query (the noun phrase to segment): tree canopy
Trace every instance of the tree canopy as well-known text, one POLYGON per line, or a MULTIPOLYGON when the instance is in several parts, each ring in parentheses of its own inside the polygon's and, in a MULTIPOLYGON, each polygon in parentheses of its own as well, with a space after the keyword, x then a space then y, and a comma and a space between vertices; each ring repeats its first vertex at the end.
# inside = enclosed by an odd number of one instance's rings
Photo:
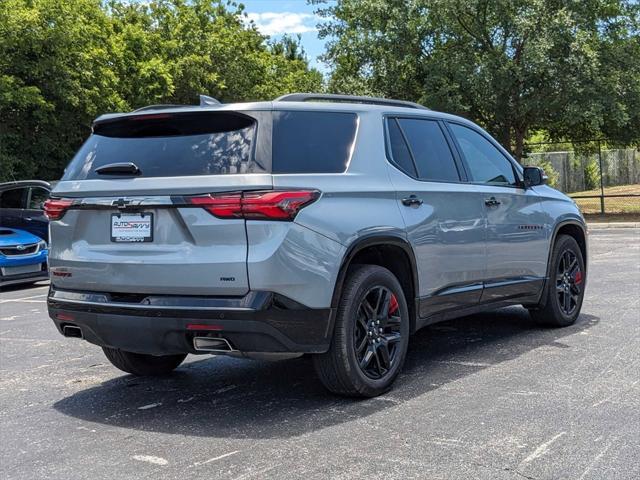
POLYGON ((329 40, 325 57, 333 72, 328 89, 335 92, 379 95, 422 102, 432 108, 458 114, 479 122, 520 159, 527 136, 535 131, 543 131, 552 140, 562 139, 576 141, 602 136, 622 144, 640 143, 640 4, 632 0, 337 0, 333 5, 321 0, 312 0, 325 18, 320 33, 329 40))
POLYGON ((198 93, 210 95, 224 101, 267 100, 292 91, 316 91, 322 88, 322 74, 309 67, 297 38, 285 37, 278 41, 268 39, 246 20, 242 6, 221 0, 155 0, 151 2, 132 2, 121 0, 0 0, 0 180, 31 177, 57 179, 77 148, 88 135, 91 122, 98 114, 114 111, 126 111, 145 105, 157 103, 196 103, 198 93))

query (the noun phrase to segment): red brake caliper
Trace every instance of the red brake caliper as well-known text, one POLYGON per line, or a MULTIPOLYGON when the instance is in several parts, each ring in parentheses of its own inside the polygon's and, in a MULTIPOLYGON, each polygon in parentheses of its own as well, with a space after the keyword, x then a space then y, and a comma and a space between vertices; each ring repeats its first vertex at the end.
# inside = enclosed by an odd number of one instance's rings
POLYGON ((398 302, 396 296, 392 293, 391 298, 389 304, 389 308, 388 312, 391 316, 398 308, 399 307, 398 302))
POLYGON ((582 273, 579 269, 579 271, 577 271, 574 277, 574 283, 575 285, 579 285, 582 281, 582 273))

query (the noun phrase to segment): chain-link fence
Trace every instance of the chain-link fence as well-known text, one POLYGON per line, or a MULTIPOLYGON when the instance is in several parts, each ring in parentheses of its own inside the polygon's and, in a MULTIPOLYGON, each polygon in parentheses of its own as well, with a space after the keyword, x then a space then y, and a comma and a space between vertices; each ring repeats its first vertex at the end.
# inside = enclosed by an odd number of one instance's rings
POLYGON ((548 142, 527 144, 527 148, 529 152, 523 160, 523 164, 541 166, 549 178, 549 184, 572 197, 580 207, 584 214, 610 214, 636 216, 640 215, 640 150, 633 148, 610 148, 606 140, 595 140, 576 144, 568 143, 552 143, 548 142))

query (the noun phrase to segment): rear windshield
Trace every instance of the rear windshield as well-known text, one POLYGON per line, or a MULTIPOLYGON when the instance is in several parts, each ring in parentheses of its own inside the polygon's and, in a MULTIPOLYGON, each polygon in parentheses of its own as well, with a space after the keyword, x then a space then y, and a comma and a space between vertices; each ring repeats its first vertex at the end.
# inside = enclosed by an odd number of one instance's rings
POLYGON ((357 119, 356 115, 352 113, 324 112, 315 111, 275 111, 273 118, 272 164, 272 173, 340 173, 345 171, 348 162, 356 131, 357 119))
POLYGON ((186 114, 150 114, 126 117, 110 122, 99 123, 94 126, 94 132, 80 149, 68 166, 62 180, 83 180, 109 177, 95 172, 96 168, 113 163, 134 163, 139 169, 142 177, 160 177, 249 173, 262 171, 261 167, 253 161, 252 151, 256 127, 256 120, 246 115, 227 112, 221 113, 199 112, 186 114))

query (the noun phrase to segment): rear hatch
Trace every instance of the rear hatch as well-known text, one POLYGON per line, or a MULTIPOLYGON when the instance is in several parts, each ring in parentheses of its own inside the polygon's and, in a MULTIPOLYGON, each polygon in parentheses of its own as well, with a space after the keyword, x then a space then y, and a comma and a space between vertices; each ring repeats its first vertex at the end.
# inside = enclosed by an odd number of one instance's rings
POLYGON ((261 135, 269 137, 269 121, 260 122, 261 118, 269 119, 270 112, 186 111, 172 111, 132 114, 99 119, 94 126, 93 133, 77 153, 53 192, 47 208, 50 218, 51 239, 50 262, 53 284, 56 288, 107 292, 206 295, 244 295, 249 289, 247 274, 247 238, 244 218, 234 214, 233 209, 245 190, 272 190, 272 177, 269 171, 269 155, 256 146, 261 135))

